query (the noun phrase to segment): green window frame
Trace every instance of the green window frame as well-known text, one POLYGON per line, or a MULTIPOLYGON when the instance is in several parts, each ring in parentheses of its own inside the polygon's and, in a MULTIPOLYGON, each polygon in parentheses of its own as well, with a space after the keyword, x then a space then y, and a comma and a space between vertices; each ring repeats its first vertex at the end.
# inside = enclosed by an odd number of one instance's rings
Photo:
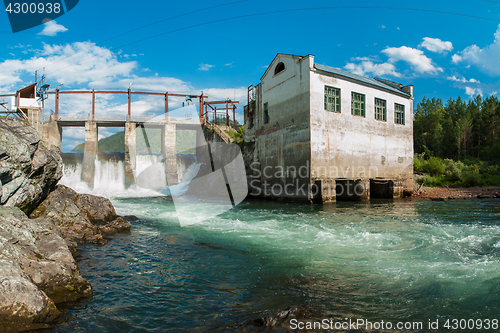
POLYGON ((338 88, 333 87, 325 85, 324 96, 324 106, 325 110, 340 113, 341 111, 341 90, 338 88))
POLYGON ((395 108, 394 106, 395 114, 395 118, 394 116, 395 122, 397 124, 405 125, 405 106, 397 103, 395 103, 395 108))
POLYGON ((375 98, 375 119, 377 120, 386 121, 387 108, 386 107, 386 100, 375 98))
POLYGON ((264 124, 268 124, 269 122, 269 116, 268 107, 268 103, 266 103, 268 102, 264 103, 264 124))
POLYGON ((351 92, 351 114, 353 115, 365 117, 365 95, 363 94, 358 93, 354 92, 351 92))

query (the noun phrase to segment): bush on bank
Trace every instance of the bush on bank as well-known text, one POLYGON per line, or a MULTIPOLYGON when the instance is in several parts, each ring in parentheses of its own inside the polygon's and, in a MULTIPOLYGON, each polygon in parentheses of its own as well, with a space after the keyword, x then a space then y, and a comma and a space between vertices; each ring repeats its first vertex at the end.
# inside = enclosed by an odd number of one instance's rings
POLYGON ((418 180, 418 184, 424 184, 431 187, 440 186, 452 185, 469 187, 474 186, 483 186, 500 185, 500 165, 476 159, 471 159, 463 161, 455 161, 451 159, 443 159, 435 156, 425 157, 426 153, 414 154, 414 171, 425 173, 423 177, 418 180))

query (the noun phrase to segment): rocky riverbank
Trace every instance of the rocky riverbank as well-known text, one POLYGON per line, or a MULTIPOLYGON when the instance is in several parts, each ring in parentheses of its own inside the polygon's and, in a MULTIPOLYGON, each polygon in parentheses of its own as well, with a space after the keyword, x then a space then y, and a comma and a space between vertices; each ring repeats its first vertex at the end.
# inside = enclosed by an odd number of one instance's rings
POLYGON ((434 200, 471 199, 475 198, 479 199, 494 198, 500 198, 500 186, 488 186, 468 187, 470 188, 454 186, 434 187, 430 187, 418 184, 417 180, 423 176, 420 175, 414 175, 414 192, 412 197, 417 198, 424 198, 434 200))
POLYGON ((59 316, 57 304, 81 299, 92 296, 92 287, 80 274, 77 263, 73 257, 78 243, 88 243, 101 244, 105 243, 109 234, 130 230, 130 223, 117 215, 110 201, 105 198, 84 194, 79 194, 67 187, 56 184, 62 176, 62 161, 58 152, 47 150, 35 129, 21 119, 0 117, 0 309, 0 332, 17 332, 46 327, 59 316))

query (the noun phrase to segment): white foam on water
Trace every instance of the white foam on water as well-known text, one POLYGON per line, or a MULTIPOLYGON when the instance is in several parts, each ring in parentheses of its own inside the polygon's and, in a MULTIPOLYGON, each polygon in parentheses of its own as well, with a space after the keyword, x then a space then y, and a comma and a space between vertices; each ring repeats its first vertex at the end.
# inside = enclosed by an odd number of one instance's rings
MULTIPOLYGON (((92 189, 83 181, 81 180, 82 164, 69 165, 65 165, 63 176, 59 183, 67 186, 80 193, 84 193, 102 196, 108 198, 155 197, 165 195, 182 195, 187 189, 190 182, 197 174, 201 165, 197 163, 195 156, 178 158, 177 169, 180 183, 160 191, 143 188, 134 185, 125 189, 125 182, 124 161, 103 161, 96 158, 95 165, 94 188, 92 189), (186 161, 190 165, 185 165, 186 161)), ((145 155, 139 154, 136 158, 136 175, 138 175, 150 166, 161 161, 161 155, 155 154, 145 155)))

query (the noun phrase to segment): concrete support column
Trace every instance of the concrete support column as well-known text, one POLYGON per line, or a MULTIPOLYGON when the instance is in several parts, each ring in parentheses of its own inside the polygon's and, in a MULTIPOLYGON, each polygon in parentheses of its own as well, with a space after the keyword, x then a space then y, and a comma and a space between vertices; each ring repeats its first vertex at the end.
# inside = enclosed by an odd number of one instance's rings
POLYGON ((40 136, 42 136, 43 129, 42 128, 43 121, 42 120, 42 109, 40 108, 29 108, 27 111, 27 116, 30 123, 36 129, 40 136))
POLYGON ((358 179, 356 183, 358 188, 358 192, 361 194, 360 199, 364 200, 366 199, 370 199, 370 180, 368 179, 358 179), (363 194, 360 193, 363 192, 363 194))
POLYGON ((176 145, 176 124, 166 123, 162 128, 161 138, 162 140, 161 145, 162 149, 162 153, 165 163, 167 183, 169 187, 170 186, 178 184, 177 164, 176 145))
POLYGON ((125 187, 128 188, 136 183, 136 177, 135 179, 136 171, 136 123, 132 122, 125 122, 125 129, 124 137, 125 147, 125 187))
POLYGON ((84 156, 82 170, 82 174, 81 178, 90 188, 94 188, 95 162, 97 154, 98 144, 98 134, 97 123, 93 121, 86 121, 85 124, 85 137, 84 156))
POLYGON ((51 121, 42 125, 42 140, 46 148, 50 150, 56 151, 59 153, 61 152, 62 142, 62 127, 60 127, 56 121, 51 121))
POLYGON ((404 182, 400 179, 395 179, 394 181, 393 179, 394 184, 393 189, 393 195, 395 198, 404 196, 403 195, 404 186, 404 182))
POLYGON ((311 187, 311 200, 315 203, 321 203, 336 202, 336 190, 335 186, 336 186, 335 180, 329 179, 324 180, 319 180, 311 181, 312 186, 311 187))

